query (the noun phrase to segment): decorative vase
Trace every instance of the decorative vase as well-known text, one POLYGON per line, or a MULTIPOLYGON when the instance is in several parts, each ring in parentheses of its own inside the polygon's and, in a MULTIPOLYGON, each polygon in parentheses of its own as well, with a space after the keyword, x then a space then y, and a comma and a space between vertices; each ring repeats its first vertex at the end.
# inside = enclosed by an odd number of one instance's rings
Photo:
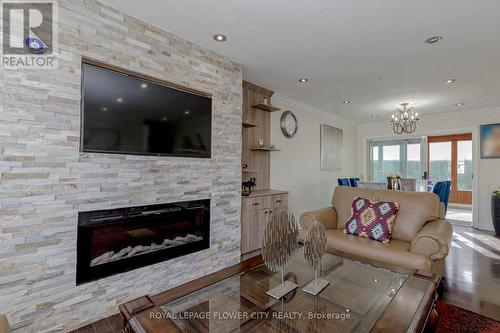
POLYGON ((500 196, 493 195, 491 199, 491 210, 492 218, 494 226, 495 233, 496 235, 500 235, 500 196))
POLYGON ((387 181, 388 185, 387 188, 391 190, 401 190, 402 188, 401 178, 399 177, 389 177, 391 176, 387 177, 387 181))

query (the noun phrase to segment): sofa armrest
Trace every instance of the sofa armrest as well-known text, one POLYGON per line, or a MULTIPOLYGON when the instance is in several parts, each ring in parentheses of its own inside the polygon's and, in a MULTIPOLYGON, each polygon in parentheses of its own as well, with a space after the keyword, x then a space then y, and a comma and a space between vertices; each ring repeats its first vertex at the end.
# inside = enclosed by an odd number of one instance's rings
POLYGON ((306 212, 301 214, 299 222, 303 229, 307 229, 311 226, 315 219, 323 225, 326 230, 331 229, 337 229, 337 213, 333 207, 327 207, 325 208, 314 211, 306 212))
POLYGON ((434 221, 428 222, 414 238, 411 243, 410 252, 426 255, 433 260, 439 260, 445 258, 448 254, 451 245, 453 233, 453 229, 451 225, 447 220, 440 219, 434 221))
POLYGON ((5 315, 0 315, 0 333, 10 333, 10 327, 7 319, 5 315))

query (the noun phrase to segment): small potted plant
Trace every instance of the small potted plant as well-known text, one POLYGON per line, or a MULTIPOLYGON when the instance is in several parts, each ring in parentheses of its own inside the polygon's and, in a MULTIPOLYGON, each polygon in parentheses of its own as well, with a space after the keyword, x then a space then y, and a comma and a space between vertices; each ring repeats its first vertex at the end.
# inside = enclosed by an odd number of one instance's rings
POLYGON ((493 192, 491 200, 491 208, 492 218, 496 235, 500 235, 500 190, 497 190, 493 192))

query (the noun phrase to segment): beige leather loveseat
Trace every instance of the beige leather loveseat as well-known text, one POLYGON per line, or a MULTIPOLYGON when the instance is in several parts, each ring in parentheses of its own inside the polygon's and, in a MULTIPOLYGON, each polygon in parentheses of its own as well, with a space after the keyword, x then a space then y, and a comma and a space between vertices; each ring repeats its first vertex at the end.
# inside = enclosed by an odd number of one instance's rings
MULTIPOLYGON (((448 253, 452 238, 452 225, 444 219, 443 212, 438 196, 432 193, 385 190, 365 189, 338 186, 335 190, 332 200, 332 206, 315 211, 303 213, 300 218, 300 225, 306 230, 315 219, 323 224, 326 230, 328 248, 328 252, 366 261, 375 265, 394 269, 398 268, 416 270, 421 274, 429 275, 433 272, 444 274, 444 260, 448 253), (399 203, 399 212, 393 226, 392 238, 388 244, 384 244, 378 241, 351 235, 347 235, 343 232, 345 223, 351 215, 351 205, 355 197, 360 197, 376 201, 389 201, 399 203)), ((305 230, 300 232, 303 239, 305 230)))

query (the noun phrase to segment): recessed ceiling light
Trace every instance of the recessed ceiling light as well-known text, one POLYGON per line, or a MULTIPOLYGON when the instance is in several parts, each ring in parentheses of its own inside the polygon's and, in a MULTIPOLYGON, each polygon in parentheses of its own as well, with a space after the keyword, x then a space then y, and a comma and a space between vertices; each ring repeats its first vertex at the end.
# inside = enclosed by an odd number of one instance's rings
POLYGON ((370 118, 374 119, 378 117, 379 116, 375 114, 371 114, 373 115, 370 115, 370 118))
POLYGON ((434 36, 432 37, 431 37, 425 40, 425 43, 428 44, 434 44, 440 42, 443 38, 440 36, 434 36))
POLYGON ((214 34, 213 37, 214 40, 218 42, 224 42, 228 39, 227 38, 225 35, 221 34, 214 34))
POLYGON ((459 107, 464 105, 466 103, 461 102, 463 103, 456 103, 455 106, 459 107))
POLYGON ((190 113, 190 111, 189 110, 185 110, 184 113, 185 115, 189 115, 190 113))
POLYGON ((167 121, 169 119, 167 117, 163 117, 162 119, 163 121, 167 121))
POLYGON ((119 103, 122 103, 123 102, 123 98, 117 98, 117 100, 115 100, 119 103))
POLYGON ((456 79, 448 79, 443 82, 445 84, 451 84, 456 82, 456 79))
POLYGON ((145 83, 142 83, 141 86, 142 89, 145 89, 149 86, 145 83))
POLYGON ((344 104, 348 104, 352 103, 348 100, 345 100, 341 102, 344 104))
POLYGON ((308 82, 308 79, 306 78, 300 78, 298 81, 302 83, 304 83, 308 82))
POLYGON ((108 108, 107 107, 103 107, 100 109, 104 112, 107 112, 108 110, 108 108))

